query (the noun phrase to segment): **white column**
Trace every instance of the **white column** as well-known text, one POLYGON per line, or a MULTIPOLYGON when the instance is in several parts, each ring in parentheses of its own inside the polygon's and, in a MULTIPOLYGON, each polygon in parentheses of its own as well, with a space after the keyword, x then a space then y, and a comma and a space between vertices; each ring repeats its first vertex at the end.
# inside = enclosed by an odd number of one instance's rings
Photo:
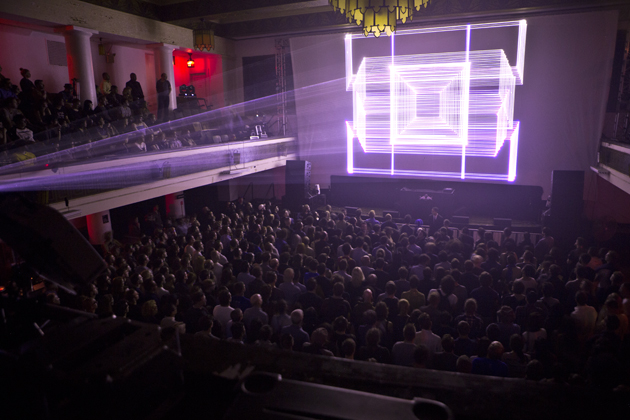
MULTIPOLYGON (((153 44, 149 46, 154 49, 155 53, 154 53, 156 76, 156 80, 160 79, 162 73, 166 73, 167 79, 170 83, 172 88, 169 103, 169 111, 173 111, 176 107, 177 90, 175 85, 174 76, 173 55, 173 51, 179 47, 176 46, 162 43, 160 44, 153 44)), ((151 88, 155 89, 155 85, 151 88)))
POLYGON ((175 219, 179 219, 185 216, 184 192, 182 191, 171 194, 167 194, 165 197, 166 212, 168 217, 172 217, 175 219))
POLYGON ((107 210, 102 212, 96 213, 86 216, 88 230, 90 243, 96 245, 105 243, 105 233, 112 232, 112 228, 109 210, 107 210))
POLYGON ((97 103, 97 94, 95 86, 94 70, 93 66, 90 39, 92 35, 98 33, 98 31, 72 26, 65 26, 58 31, 64 34, 68 61, 69 79, 77 78, 79 82, 79 98, 82 102, 90 99, 95 107, 97 103))

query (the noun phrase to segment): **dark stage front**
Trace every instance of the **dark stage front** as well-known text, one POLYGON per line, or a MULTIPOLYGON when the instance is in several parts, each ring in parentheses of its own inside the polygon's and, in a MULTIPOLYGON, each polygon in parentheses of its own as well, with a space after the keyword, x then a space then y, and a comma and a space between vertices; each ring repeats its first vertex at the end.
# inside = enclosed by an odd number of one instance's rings
POLYGON ((386 208, 399 211, 401 216, 409 214, 414 218, 426 218, 433 206, 437 206, 445 217, 460 216, 476 216, 496 218, 508 218, 532 221, 538 221, 545 202, 542 197, 543 188, 539 186, 530 186, 431 180, 419 179, 401 179, 353 176, 338 176, 332 175, 331 180, 330 202, 335 205, 386 208))

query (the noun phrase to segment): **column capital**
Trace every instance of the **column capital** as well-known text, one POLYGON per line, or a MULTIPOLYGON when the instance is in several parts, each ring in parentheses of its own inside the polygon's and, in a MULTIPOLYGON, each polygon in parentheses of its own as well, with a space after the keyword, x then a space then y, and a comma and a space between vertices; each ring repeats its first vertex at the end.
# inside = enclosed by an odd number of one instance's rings
POLYGON ((54 30, 55 32, 63 34, 69 34, 71 33, 91 37, 91 36, 99 33, 99 31, 91 29, 76 26, 72 25, 65 25, 67 26, 56 27, 54 30))
POLYGON ((146 46, 152 49, 159 49, 172 52, 173 51, 180 48, 179 46, 170 44, 162 43, 156 43, 152 44, 149 44, 146 46))

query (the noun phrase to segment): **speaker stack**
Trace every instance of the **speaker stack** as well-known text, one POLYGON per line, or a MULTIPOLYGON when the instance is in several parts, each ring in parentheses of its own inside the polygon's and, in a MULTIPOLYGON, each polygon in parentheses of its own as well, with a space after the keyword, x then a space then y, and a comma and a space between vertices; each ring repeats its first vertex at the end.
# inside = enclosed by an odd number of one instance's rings
POLYGON ((284 199, 284 205, 292 210, 298 210, 300 207, 308 202, 310 186, 311 168, 311 164, 309 161, 299 160, 290 160, 286 162, 285 173, 285 179, 286 193, 284 199))
POLYGON ((549 225, 554 233, 564 236, 571 236, 579 231, 583 213, 584 203, 583 199, 584 183, 584 171, 572 171, 556 170, 552 172, 552 189, 550 215, 549 225))

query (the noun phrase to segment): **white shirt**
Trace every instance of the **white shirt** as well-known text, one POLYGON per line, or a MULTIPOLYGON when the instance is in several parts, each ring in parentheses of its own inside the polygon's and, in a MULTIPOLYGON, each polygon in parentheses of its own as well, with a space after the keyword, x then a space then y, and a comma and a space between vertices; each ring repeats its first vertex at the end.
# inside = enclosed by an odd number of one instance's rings
POLYGON ((426 330, 422 329, 422 330, 416 333, 415 338, 413 343, 417 346, 421 344, 425 345, 429 351, 429 358, 432 358, 433 354, 437 353, 442 351, 441 338, 430 330, 426 330))

